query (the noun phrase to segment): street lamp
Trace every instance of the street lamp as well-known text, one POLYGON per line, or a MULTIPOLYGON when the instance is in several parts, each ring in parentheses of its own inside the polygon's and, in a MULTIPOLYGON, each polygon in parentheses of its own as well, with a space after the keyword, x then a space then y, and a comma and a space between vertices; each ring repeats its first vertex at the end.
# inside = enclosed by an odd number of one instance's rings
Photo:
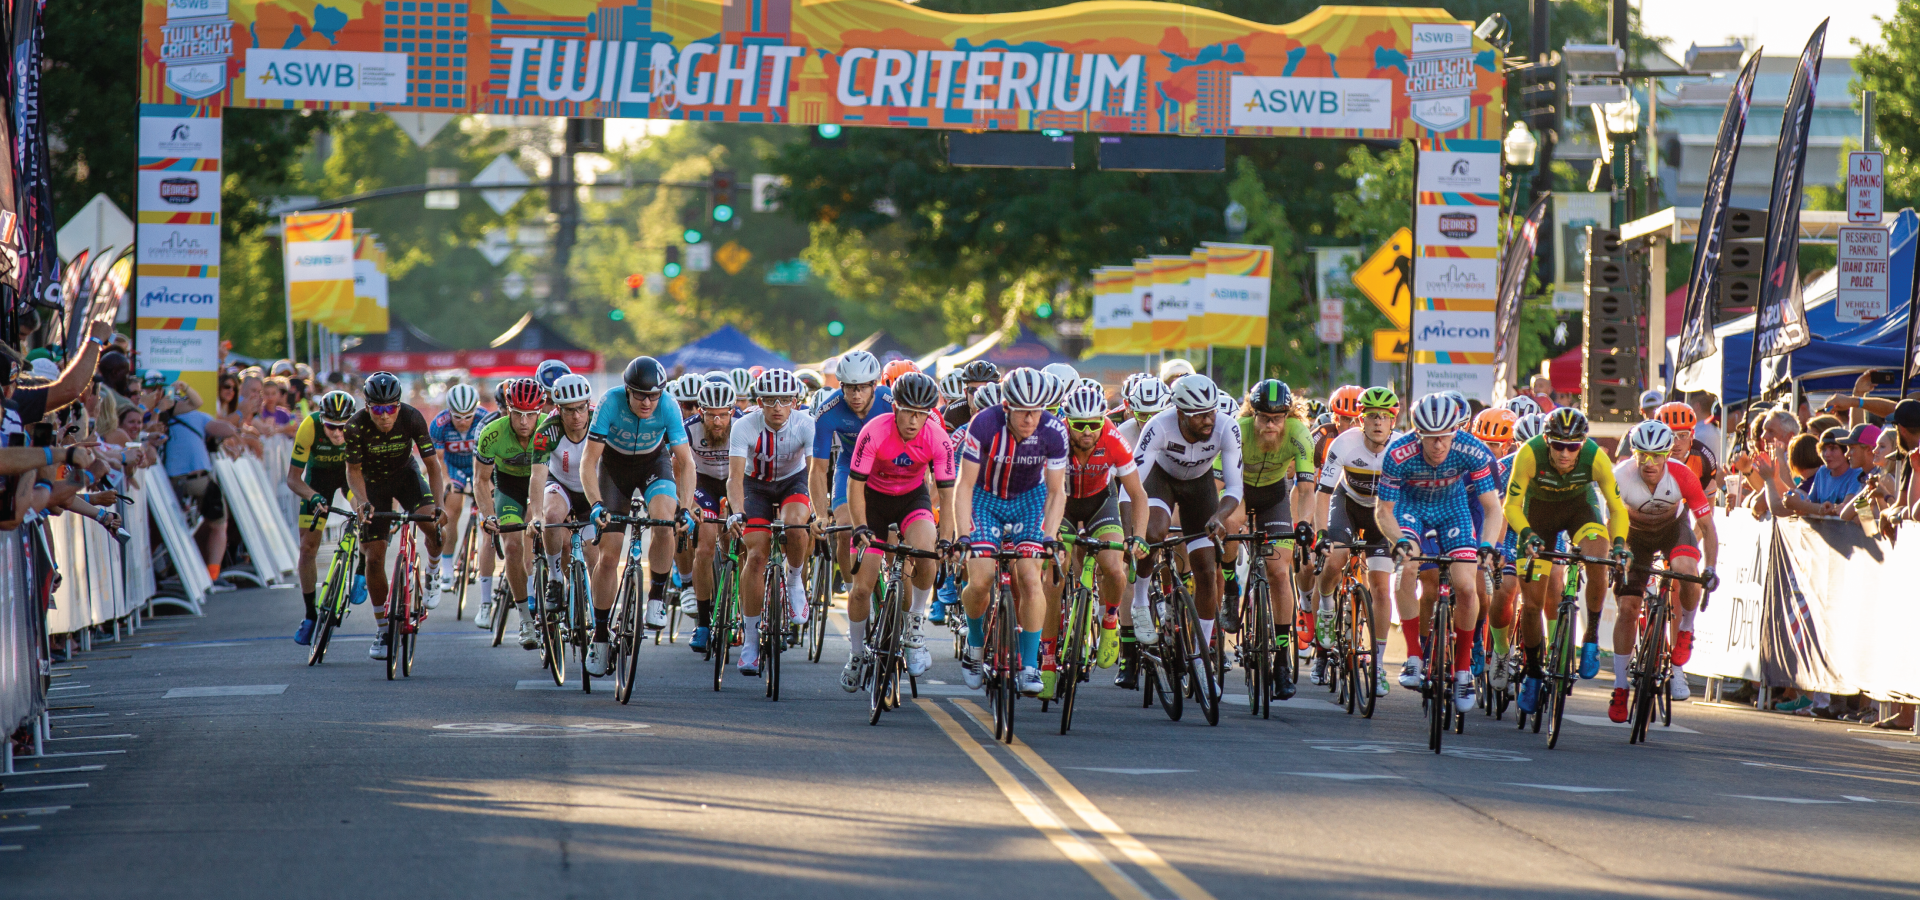
POLYGON ((1638 130, 1641 108, 1637 98, 1629 96, 1625 101, 1603 104, 1601 110, 1605 120, 1605 127, 1610 134, 1617 136, 1627 136, 1635 134, 1638 130))
POLYGON ((1516 121, 1512 125, 1502 144, 1504 159, 1509 166, 1514 168, 1531 167, 1535 164, 1539 148, 1539 141, 1522 122, 1516 121))

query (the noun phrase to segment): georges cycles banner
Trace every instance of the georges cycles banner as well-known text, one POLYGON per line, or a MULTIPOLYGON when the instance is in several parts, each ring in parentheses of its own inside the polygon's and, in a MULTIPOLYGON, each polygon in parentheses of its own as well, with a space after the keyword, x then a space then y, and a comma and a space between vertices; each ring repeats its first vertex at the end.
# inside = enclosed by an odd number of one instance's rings
POLYGON ((1493 49, 1440 9, 1329 7, 1287 25, 1264 25, 1185 5, 1099 1, 1030 12, 975 16, 939 14, 893 0, 637 0, 489 0, 485 3, 402 0, 336 6, 300 0, 145 0, 141 102, 196 105, 212 116, 221 107, 320 108, 973 129, 1043 129, 1169 134, 1499 138, 1502 89, 1493 49))

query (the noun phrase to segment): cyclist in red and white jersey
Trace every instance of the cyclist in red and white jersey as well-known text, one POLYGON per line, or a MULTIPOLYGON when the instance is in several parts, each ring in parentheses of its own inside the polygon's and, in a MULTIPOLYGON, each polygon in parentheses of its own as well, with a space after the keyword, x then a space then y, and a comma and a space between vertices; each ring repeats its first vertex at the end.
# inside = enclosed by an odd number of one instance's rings
MULTIPOLYGON (((955 518, 949 508, 957 471, 947 435, 933 409, 939 399, 939 388, 930 376, 916 371, 902 373, 893 384, 893 410, 876 416, 860 429, 851 456, 848 491, 853 551, 867 555, 849 587, 848 608, 850 656, 842 676, 842 689, 854 693, 863 687, 872 661, 865 635, 871 596, 882 570, 881 552, 869 546, 874 540, 907 545, 919 550, 934 551, 937 541, 953 538, 955 518)), ((908 626, 903 640, 909 673, 917 678, 932 667, 931 655, 925 648, 923 628, 939 568, 935 560, 913 559, 906 561, 911 597, 908 626)))
MULTIPOLYGON (((1068 426, 1067 504, 1062 519, 1063 528, 1078 531, 1097 541, 1125 541, 1143 554, 1149 507, 1139 469, 1118 427, 1106 417, 1107 403, 1103 389, 1084 383, 1068 392, 1059 409, 1068 426), (1126 513, 1122 512, 1121 493, 1126 497, 1126 513)), ((1131 657, 1135 648, 1130 603, 1123 611, 1119 604, 1127 585, 1127 572, 1122 552, 1103 548, 1095 553, 1095 579, 1102 606, 1102 629, 1094 660, 1100 668, 1110 668, 1124 655, 1128 657, 1121 679, 1132 671, 1131 657)), ((1048 609, 1042 636, 1042 699, 1052 697, 1053 672, 1064 580, 1046 585, 1048 609)), ((1079 578, 1084 552, 1074 547, 1065 571, 1072 578, 1079 578)))
MULTIPOLYGON (((1690 575, 1700 573, 1704 554, 1705 572, 1711 577, 1719 546, 1711 502, 1689 465, 1671 458, 1676 443, 1673 429, 1656 418, 1636 424, 1626 439, 1633 457, 1615 465, 1615 480, 1629 516, 1628 547, 1634 562, 1617 596, 1613 664, 1615 680, 1609 710, 1610 720, 1625 723, 1628 718, 1628 670, 1638 636, 1640 605, 1651 577, 1649 569, 1655 552, 1666 556, 1668 568, 1690 575)), ((1673 593, 1679 609, 1674 616, 1671 657, 1674 669, 1669 689, 1672 699, 1685 700, 1691 695, 1682 668, 1691 655, 1695 614, 1702 598, 1701 585, 1678 583, 1673 593)))

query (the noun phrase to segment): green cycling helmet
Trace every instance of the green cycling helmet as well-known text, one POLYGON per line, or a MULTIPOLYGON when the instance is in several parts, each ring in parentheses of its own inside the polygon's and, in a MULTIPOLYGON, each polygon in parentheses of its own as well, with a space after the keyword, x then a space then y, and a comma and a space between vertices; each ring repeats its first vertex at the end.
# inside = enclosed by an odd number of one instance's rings
POLYGON ((1382 411, 1397 415, 1400 404, 1398 396, 1391 388, 1380 386, 1375 386, 1364 391, 1360 398, 1360 405, 1363 412, 1382 411))

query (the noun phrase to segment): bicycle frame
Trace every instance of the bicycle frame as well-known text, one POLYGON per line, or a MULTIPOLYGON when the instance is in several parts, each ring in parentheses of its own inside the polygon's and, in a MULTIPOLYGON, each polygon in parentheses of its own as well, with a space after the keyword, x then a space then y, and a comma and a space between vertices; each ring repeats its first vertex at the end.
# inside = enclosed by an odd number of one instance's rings
POLYGON ((1098 641, 1098 619, 1096 612, 1099 588, 1087 581, 1098 578, 1096 554, 1107 549, 1126 553, 1126 545, 1122 542, 1096 540, 1084 533, 1062 532, 1059 540, 1076 550, 1082 565, 1068 567, 1072 575, 1061 599, 1061 621, 1056 644, 1056 677, 1053 701, 1060 706, 1061 719, 1060 734, 1066 734, 1070 728, 1080 679, 1087 669, 1088 655, 1098 641))
MULTIPOLYGON (((1444 732, 1450 727, 1457 735, 1464 732, 1465 715, 1454 708, 1453 698, 1455 665, 1452 615, 1454 607, 1450 571, 1453 564, 1465 561, 1446 556, 1410 556, 1404 561, 1409 564, 1431 562, 1438 569, 1438 586, 1426 630, 1427 669, 1423 690, 1423 706, 1429 722, 1429 748, 1436 754, 1441 752, 1444 732)), ((1409 648, 1410 653, 1420 648, 1409 648)))
POLYGON ((1647 566, 1651 577, 1659 579, 1659 589, 1652 598, 1643 598, 1643 619, 1629 670, 1633 694, 1631 703, 1629 743, 1645 743, 1655 708, 1661 708, 1663 727, 1671 722, 1670 682, 1672 677, 1671 646, 1668 641, 1668 624, 1674 610, 1672 600, 1675 581, 1700 585, 1704 593, 1712 589, 1715 579, 1705 575, 1692 575, 1662 567, 1663 555, 1656 553, 1647 566))
POLYGON ((350 597, 354 575, 361 554, 359 544, 359 519, 353 512, 329 509, 328 516, 337 515, 346 518, 346 528, 336 546, 320 591, 320 601, 316 609, 316 625, 311 639, 308 664, 313 667, 323 661, 332 633, 350 614, 350 597))
MULTIPOLYGON (((1532 580, 1534 560, 1547 560, 1569 564, 1565 586, 1547 637, 1545 697, 1533 717, 1533 731, 1538 734, 1544 717, 1550 722, 1548 748, 1555 749, 1559 737, 1567 700, 1577 679, 1574 673, 1576 612, 1587 565, 1602 565, 1612 569, 1611 579, 1617 592, 1624 567, 1619 560, 1528 547, 1523 557, 1527 564, 1525 578, 1532 580)), ((1526 727, 1527 715, 1519 716, 1520 727, 1526 727)))

